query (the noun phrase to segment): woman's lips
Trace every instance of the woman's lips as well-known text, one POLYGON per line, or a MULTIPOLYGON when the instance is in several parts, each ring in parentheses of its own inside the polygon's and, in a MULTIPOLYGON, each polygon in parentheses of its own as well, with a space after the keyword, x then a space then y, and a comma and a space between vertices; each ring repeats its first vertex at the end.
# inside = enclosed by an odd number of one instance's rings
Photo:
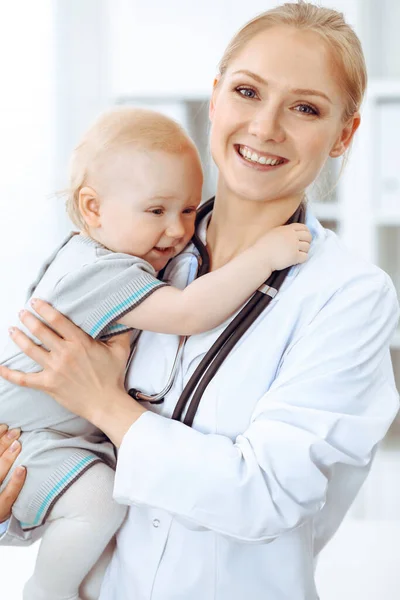
POLYGON ((235 144, 234 146, 236 154, 243 164, 257 170, 267 171, 279 168, 288 162, 289 162, 286 158, 271 154, 258 152, 250 147, 243 145, 235 144))

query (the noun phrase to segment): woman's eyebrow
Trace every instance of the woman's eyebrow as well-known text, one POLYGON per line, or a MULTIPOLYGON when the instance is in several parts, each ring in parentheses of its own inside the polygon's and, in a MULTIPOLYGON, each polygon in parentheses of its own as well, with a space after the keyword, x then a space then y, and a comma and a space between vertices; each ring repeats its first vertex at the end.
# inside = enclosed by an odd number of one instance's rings
MULTIPOLYGON (((296 88, 289 90, 289 92, 295 94, 312 96, 316 96, 326 99, 329 103, 333 103, 327 95, 320 91, 307 88, 296 88)), ((244 74, 252 78, 259 83, 264 85, 268 85, 268 82, 260 76, 250 71, 246 70, 238 70, 233 73, 233 75, 244 74)))

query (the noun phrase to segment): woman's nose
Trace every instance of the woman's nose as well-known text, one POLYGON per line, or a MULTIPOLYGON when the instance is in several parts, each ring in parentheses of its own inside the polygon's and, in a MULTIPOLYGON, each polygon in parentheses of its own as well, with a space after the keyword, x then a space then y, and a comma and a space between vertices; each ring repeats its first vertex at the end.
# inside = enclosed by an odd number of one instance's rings
POLYGON ((277 143, 282 143, 285 139, 285 132, 282 121, 282 116, 279 110, 274 108, 270 107, 258 111, 254 114, 249 126, 249 133, 257 137, 261 141, 273 141, 277 143))

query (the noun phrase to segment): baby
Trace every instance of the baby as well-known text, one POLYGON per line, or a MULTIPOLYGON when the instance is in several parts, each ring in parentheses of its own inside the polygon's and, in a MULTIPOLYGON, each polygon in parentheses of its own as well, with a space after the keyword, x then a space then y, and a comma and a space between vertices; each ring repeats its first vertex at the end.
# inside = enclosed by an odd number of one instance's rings
MULTIPOLYGON (((131 330, 145 330, 180 335, 191 335, 214 328, 232 315, 273 272, 306 260, 311 235, 303 224, 293 224, 272 229, 248 249, 222 267, 196 280, 182 291, 157 279, 157 273, 187 245, 193 235, 196 211, 201 199, 202 169, 196 148, 180 126, 165 116, 151 111, 128 108, 106 112, 91 128, 73 154, 67 209, 79 231, 70 235, 44 266, 29 293, 47 300, 94 338, 100 340, 131 330)), ((0 379, 0 421, 22 429, 22 450, 14 466, 21 464, 27 467, 26 483, 13 509, 12 525, 30 544, 39 527, 42 539, 34 572, 24 589, 24 600, 97 599, 113 536, 125 517, 126 507, 113 502, 112 495, 116 452, 110 441, 90 423, 70 413, 42 392, 16 387, 0 379)), ((25 355, 10 341, 0 364, 24 371, 39 371, 40 367, 25 355)))

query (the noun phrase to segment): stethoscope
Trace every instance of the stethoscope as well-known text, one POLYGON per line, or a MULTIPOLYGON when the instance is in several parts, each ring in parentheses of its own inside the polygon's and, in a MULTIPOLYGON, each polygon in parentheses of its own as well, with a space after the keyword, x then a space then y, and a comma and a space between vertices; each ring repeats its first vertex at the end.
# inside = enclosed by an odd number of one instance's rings
MULTIPOLYGON (((229 324, 207 352, 187 383, 176 405, 171 418, 175 420, 181 420, 186 407, 188 407, 183 420, 184 425, 192 426, 194 418, 204 392, 222 364, 231 351, 279 291, 289 272, 290 267, 283 270, 273 272, 266 282, 262 285, 258 289, 236 316, 229 324)), ((166 385, 158 394, 147 395, 134 388, 129 389, 128 393, 135 399, 139 401, 144 401, 154 404, 161 404, 173 385, 177 373, 187 337, 181 336, 171 372, 166 385)), ((195 232, 192 240, 199 253, 199 269, 197 275, 199 277, 207 273, 210 265, 210 261, 207 248, 195 232)), ((198 209, 196 220, 196 233, 200 223, 213 208, 215 198, 211 198, 198 209)), ((305 223, 305 207, 302 203, 286 224, 296 222, 305 223)), ((128 368, 133 356, 133 352, 127 367, 128 368)), ((161 278, 164 273, 159 273, 161 278)))

